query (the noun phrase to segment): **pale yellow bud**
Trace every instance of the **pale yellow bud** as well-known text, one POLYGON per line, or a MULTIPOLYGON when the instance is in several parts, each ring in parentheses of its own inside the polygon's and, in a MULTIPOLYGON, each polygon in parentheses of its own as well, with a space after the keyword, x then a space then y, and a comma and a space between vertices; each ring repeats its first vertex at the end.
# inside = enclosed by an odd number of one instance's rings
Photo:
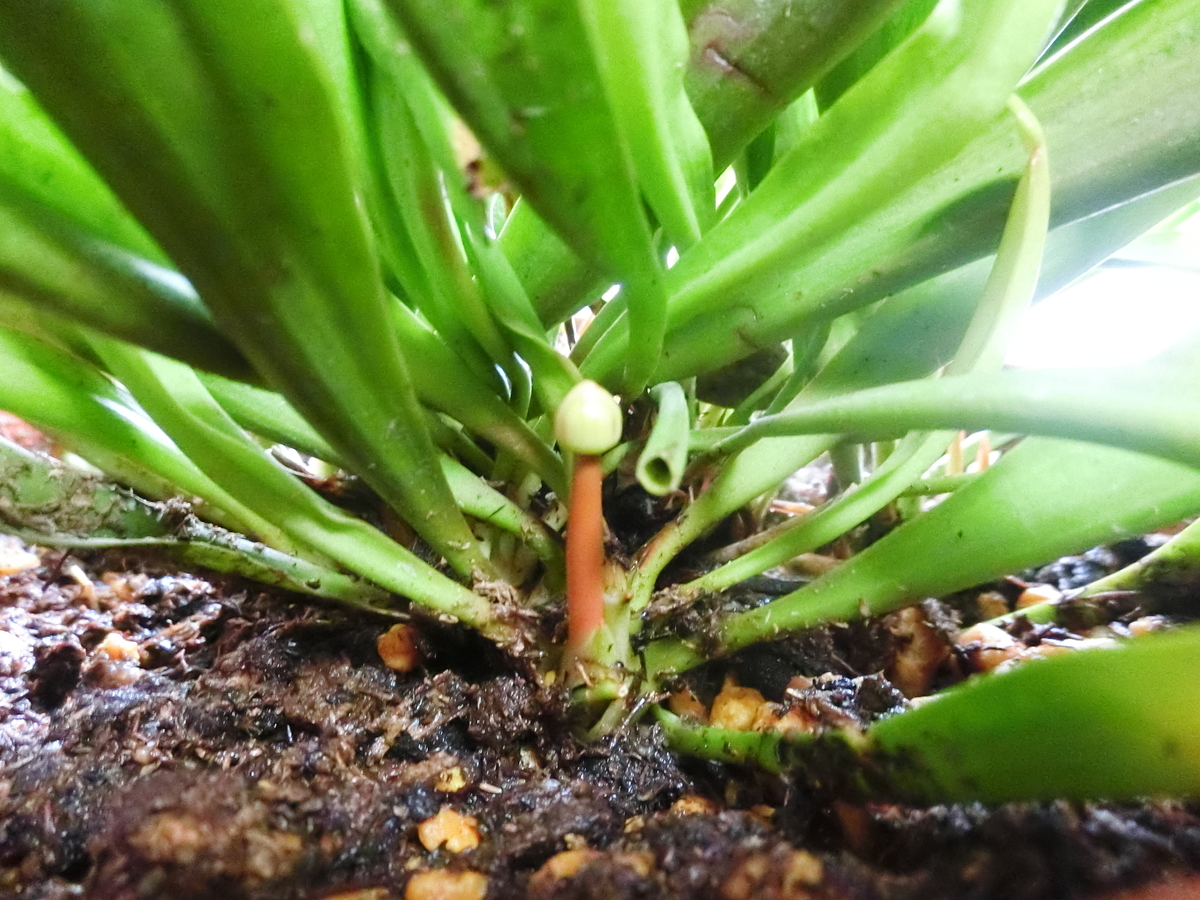
POLYGON ((622 413, 614 397, 594 381, 586 380, 575 385, 568 393, 559 407, 555 416, 555 435, 560 445, 565 449, 578 454, 597 455, 608 451, 620 441, 622 430, 622 413))

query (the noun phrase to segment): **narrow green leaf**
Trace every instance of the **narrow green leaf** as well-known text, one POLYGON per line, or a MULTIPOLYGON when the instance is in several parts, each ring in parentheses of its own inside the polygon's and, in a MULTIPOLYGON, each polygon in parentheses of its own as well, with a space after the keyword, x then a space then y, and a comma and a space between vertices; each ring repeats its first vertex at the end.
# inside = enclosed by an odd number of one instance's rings
MULTIPOLYGON (((1044 126, 1053 158, 1054 226, 1076 221, 1200 172, 1200 108, 1189 100, 1200 88, 1200 70, 1192 64, 1200 46, 1194 23, 1200 11, 1199 0, 1180 0, 1172 3, 1134 3, 1070 49, 1044 65, 1021 86, 1020 93, 1044 126), (1147 97, 1154 97, 1153 116, 1147 113, 1147 97)), ((723 364, 805 325, 813 307, 867 304, 992 250, 1022 157, 1006 117, 998 119, 949 164, 926 179, 908 195, 884 206, 814 254, 797 280, 805 302, 773 307, 780 315, 751 317, 738 308, 727 308, 671 331, 669 363, 656 374, 657 379, 679 378, 723 364), (792 310, 809 310, 793 320, 792 310)))
POLYGON ((1200 582, 1200 520, 1196 520, 1155 550, 1126 567, 1091 583, 1072 598, 1083 600, 1102 597, 1107 592, 1132 590, 1142 592, 1149 600, 1153 608, 1171 612, 1176 604, 1191 606, 1194 601, 1196 584, 1200 582))
POLYGON ((87 232, 159 265, 165 265, 168 261, 144 230, 123 207, 113 193, 47 116, 28 90, 0 67, 0 181, 22 191, 87 232))
MULTIPOLYGON (((237 424, 260 435, 313 455, 327 462, 338 462, 332 450, 279 395, 212 376, 200 376, 201 381, 213 397, 237 424)), ((560 542, 538 519, 486 484, 464 466, 448 456, 441 456, 441 467, 455 502, 465 513, 511 533, 526 542, 549 567, 551 583, 560 578, 563 563, 560 542)), ((444 450, 456 449, 455 442, 448 436, 443 443, 442 436, 454 434, 455 430, 439 422, 431 425, 431 432, 444 450)))
POLYGON ((658 362, 665 319, 665 298, 660 267, 634 178, 628 149, 616 125, 583 21, 575 4, 536 0, 499 6, 479 0, 389 0, 389 5, 455 107, 540 214, 584 258, 598 263, 625 285, 636 334, 623 361, 627 388, 639 392, 658 362))
POLYGON ((232 530, 262 538, 278 533, 266 520, 226 492, 201 472, 176 446, 123 389, 91 365, 28 336, 0 328, 0 407, 59 439, 66 446, 118 480, 156 500, 182 496, 191 502, 199 515, 232 530))
POLYGON ((488 572, 489 564, 450 498, 396 341, 359 196, 361 168, 335 73, 328 70, 320 41, 306 42, 304 12, 284 0, 182 2, 168 7, 146 0, 100 4, 65 0, 51 5, 0 7, 0 54, 195 286, 220 326, 258 370, 403 517, 462 573, 488 572))
POLYGON ((901 5, 901 0, 871 0, 854 4, 824 0, 711 0, 701 3, 688 20, 692 51, 686 78, 687 89, 712 142, 714 160, 720 169, 785 107, 813 85, 901 5))
POLYGON ((1038 299, 1049 296, 1065 287, 1141 235, 1166 216, 1176 211, 1192 197, 1200 196, 1200 173, 1127 202, 1110 208, 1056 229, 1044 261, 1038 288, 1038 299))
POLYGON ((785 735, 778 731, 756 731, 719 728, 690 723, 657 705, 653 711, 664 731, 668 744, 673 750, 708 760, 745 765, 754 765, 769 772, 780 773, 783 769, 781 748, 785 735))
MULTIPOLYGON (((727 427, 747 424, 756 412, 769 405, 778 394, 789 385, 794 374, 792 352, 790 347, 785 347, 787 355, 773 373, 730 411, 723 421, 727 427)), ((720 373, 709 373, 705 378, 697 380, 697 394, 701 384, 707 384, 720 373)), ((756 355, 741 361, 745 363, 758 357, 756 355)))
POLYGON ((162 351, 179 353, 195 365, 243 379, 257 378, 243 357, 213 326, 210 315, 185 279, 165 268, 168 260, 39 107, 27 89, 0 68, 0 248, 0 290, 11 303, 35 304, 41 309, 162 351))
POLYGON ((821 323, 792 339, 793 357, 793 370, 788 379, 781 387, 764 411, 767 415, 778 412, 786 408, 813 378, 821 364, 825 348, 829 343, 832 330, 831 323, 821 323))
POLYGON ((1092 29, 1098 27, 1107 19, 1129 4, 1131 0, 1070 0, 1060 22, 1053 40, 1048 46, 1044 55, 1048 58, 1060 52, 1092 29))
POLYGON ((772 124, 772 128, 774 136, 772 165, 784 157, 802 141, 809 130, 819 117, 820 113, 814 91, 810 89, 794 101, 777 116, 772 124))
POLYGON ((851 433, 873 437, 891 437, 909 429, 945 428, 969 430, 996 429, 1103 443, 1145 453, 1200 468, 1200 400, 1195 389, 1200 380, 1200 345, 1193 341, 1162 360, 1136 369, 1050 370, 1014 370, 995 375, 964 375, 935 380, 894 384, 796 408, 780 415, 757 420, 729 444, 788 433, 851 433))
POLYGON ((797 438, 779 438, 760 441, 722 468, 705 491, 684 509, 680 516, 662 529, 640 552, 631 582, 631 610, 638 613, 649 604, 658 576, 679 552, 713 528, 726 516, 765 492, 774 489, 791 474, 834 446, 840 439, 835 435, 816 435, 797 438))
POLYGON ((445 576, 366 523, 333 506, 290 475, 249 438, 217 404, 194 373, 180 363, 105 340, 96 344, 106 363, 196 464, 235 496, 244 499, 302 547, 311 548, 375 582, 439 614, 450 616, 501 641, 509 635, 508 628, 492 618, 489 602, 445 576))
MULTIPOLYGON (((979 302, 954 357, 945 368, 944 374, 981 373, 998 369, 1002 363, 1013 333, 1034 295, 1046 242, 1050 205, 1050 181, 1045 138, 1037 121, 1022 101, 1013 95, 1008 103, 1020 126, 1030 155, 1025 173, 1018 185, 998 251, 979 302)), ((773 416, 766 416, 741 434, 718 445, 717 450, 732 453, 749 446, 764 435, 799 433, 798 429, 784 430, 758 424, 763 421, 782 422, 773 416)), ((949 438, 938 434, 931 442, 912 437, 906 451, 919 453, 929 466, 939 454, 949 438)), ((893 481, 895 492, 881 502, 889 502, 905 485, 893 481)), ((893 472, 898 470, 901 460, 893 460, 893 472)), ((795 409, 806 409, 808 405, 798 401, 795 409)), ((870 493, 882 490, 877 482, 870 493)), ((854 429, 823 429, 846 432, 854 429)), ((808 428, 812 434, 822 429, 808 428)), ((856 498, 857 506, 866 498, 856 498)), ((916 478, 923 469, 910 475, 916 478)))
POLYGON ((638 183, 671 242, 681 250, 697 242, 715 217, 714 178, 709 142, 684 90, 683 75, 689 48, 687 30, 675 0, 581 0, 580 4, 616 123, 628 146, 638 183))
POLYGON ((569 247, 524 199, 518 199, 499 236, 502 249, 511 262, 545 327, 552 328, 586 305, 597 300, 612 281, 605 276, 605 267, 582 259, 569 247))
POLYGON ((280 443, 335 465, 341 465, 336 452, 312 428, 281 395, 227 379, 198 372, 197 376, 211 396, 239 426, 263 438, 280 443))
POLYGON ((688 722, 658 707, 654 710, 672 748, 706 759, 756 766, 770 772, 792 772, 842 796, 913 803, 1128 799, 1168 795, 1194 796, 1200 788, 1200 687, 1200 629, 1192 628, 1135 639, 1115 648, 1084 651, 1021 665, 1009 671, 979 676, 927 700, 921 706, 880 719, 862 735, 835 730, 819 734, 724 729, 688 722))
POLYGON ((69 217, 44 204, 0 173, 0 296, 3 300, 163 352, 180 354, 188 363, 241 380, 258 378, 238 349, 215 328, 211 315, 184 277, 95 236, 69 217))
MULTIPOLYGON (((335 465, 342 465, 335 452, 295 411, 279 394, 203 373, 197 373, 206 389, 239 426, 263 438, 277 442, 335 465)), ((488 470, 493 462, 459 430, 440 419, 436 413, 428 412, 426 418, 432 438, 439 447, 452 455, 461 454, 464 460, 482 471, 488 470)), ((451 483, 451 491, 462 509, 462 503, 451 483)))
POLYGON ((574 364, 559 353, 550 343, 524 288, 498 244, 469 229, 466 235, 466 247, 482 286, 484 296, 494 316, 521 357, 528 363, 533 375, 533 387, 543 410, 555 411, 565 395, 581 378, 574 364))
POLYGON ((1025 171, 1017 187, 995 259, 978 307, 953 361, 946 368, 946 375, 997 370, 1001 366, 1021 317, 1033 298, 1045 249, 1051 202, 1051 183, 1046 141, 1040 125, 1023 101, 1014 94, 1007 104, 1018 122, 1029 156, 1025 171))
POLYGON ((280 552, 221 529, 162 505, 152 504, 116 486, 77 471, 49 457, 31 452, 0 438, 0 529, 18 535, 28 543, 73 548, 154 548, 169 553, 185 565, 198 566, 234 574, 385 615, 397 616, 387 593, 366 582, 280 552))
MULTIPOLYGON (((1200 474, 1192 468, 1122 450, 1053 439, 1029 438, 981 475, 933 509, 901 527, 805 588, 749 611, 729 616, 714 631, 726 651, 828 622, 875 616, 926 597, 935 597, 1093 546, 1147 531, 1200 511, 1200 474)), ((698 664, 704 657, 683 642, 663 641, 648 646, 645 659, 651 672, 677 671, 698 664)))

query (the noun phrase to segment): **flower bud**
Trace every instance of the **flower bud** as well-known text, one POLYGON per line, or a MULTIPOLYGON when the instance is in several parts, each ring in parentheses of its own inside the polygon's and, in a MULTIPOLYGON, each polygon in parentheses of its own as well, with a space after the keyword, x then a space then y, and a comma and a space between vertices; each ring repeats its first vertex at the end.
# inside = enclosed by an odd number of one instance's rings
POLYGON ((577 384, 570 390, 557 410, 555 417, 555 436, 561 446, 565 449, 578 454, 597 455, 608 451, 620 441, 622 430, 622 413, 614 397, 594 381, 586 380, 577 384))

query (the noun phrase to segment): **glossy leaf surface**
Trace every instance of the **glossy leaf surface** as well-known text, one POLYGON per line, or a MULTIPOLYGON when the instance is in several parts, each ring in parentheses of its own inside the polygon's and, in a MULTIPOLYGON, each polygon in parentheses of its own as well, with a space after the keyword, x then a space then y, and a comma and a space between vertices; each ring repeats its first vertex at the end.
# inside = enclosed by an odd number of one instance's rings
POLYGON ((307 21, 301 9, 279 0, 244 3, 79 3, 66 0, 47 5, 0 7, 0 53, 197 289, 219 324, 268 382, 278 389, 350 463, 463 573, 488 569, 472 535, 449 498, 393 330, 358 195, 361 166, 339 84, 319 41, 301 39, 307 21))

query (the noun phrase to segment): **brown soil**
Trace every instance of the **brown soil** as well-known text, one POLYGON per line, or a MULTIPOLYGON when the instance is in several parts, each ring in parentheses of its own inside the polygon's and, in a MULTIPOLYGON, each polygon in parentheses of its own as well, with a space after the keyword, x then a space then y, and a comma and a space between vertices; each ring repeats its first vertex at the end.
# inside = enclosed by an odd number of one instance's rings
MULTIPOLYGON (((555 898, 1014 898, 1074 898, 1149 880, 1168 870, 1200 869, 1200 808, 1174 803, 1127 805, 1056 804, 917 808, 843 803, 796 782, 672 756, 652 727, 632 726, 598 745, 576 741, 562 697, 483 644, 451 629, 422 625, 426 662, 409 675, 391 671, 378 658, 375 640, 391 623, 223 581, 166 573, 127 575, 123 560, 96 558, 78 568, 59 551, 44 551, 41 566, 0 580, 0 895, 27 898, 311 898, 353 893, 358 900, 403 897, 415 873, 436 869, 479 872, 486 878, 448 880, 471 896, 555 898), (458 853, 424 848, 416 828, 445 806, 474 818, 479 846, 458 853)), ((835 636, 817 634, 768 659, 742 661, 742 681, 759 680, 765 693, 786 674, 835 672, 812 702, 866 718, 894 703, 895 691, 882 679, 855 680, 855 674, 886 669, 881 660, 846 660, 835 636)))

